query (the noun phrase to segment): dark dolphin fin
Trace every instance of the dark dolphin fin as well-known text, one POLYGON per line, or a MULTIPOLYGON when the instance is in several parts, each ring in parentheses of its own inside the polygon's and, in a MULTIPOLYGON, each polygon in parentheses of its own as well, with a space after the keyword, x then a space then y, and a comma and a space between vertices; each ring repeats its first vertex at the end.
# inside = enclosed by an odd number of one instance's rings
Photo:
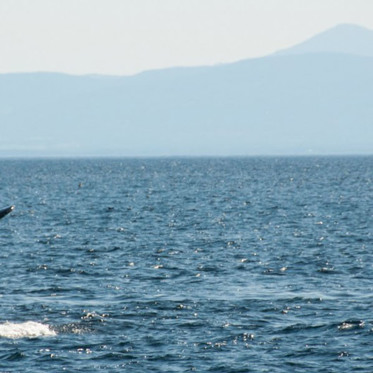
POLYGON ((0 219, 7 215, 8 214, 12 211, 13 211, 14 207, 15 206, 10 206, 6 208, 0 210, 0 219))

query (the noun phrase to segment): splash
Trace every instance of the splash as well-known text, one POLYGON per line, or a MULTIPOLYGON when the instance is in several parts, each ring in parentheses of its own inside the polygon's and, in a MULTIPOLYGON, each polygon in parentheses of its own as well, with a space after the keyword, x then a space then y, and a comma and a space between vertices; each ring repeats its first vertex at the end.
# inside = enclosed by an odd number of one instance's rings
POLYGON ((13 339, 24 338, 29 338, 48 337, 55 336, 58 334, 52 329, 48 325, 43 324, 35 322, 29 321, 22 323, 13 323, 7 322, 0 325, 0 338, 9 338, 13 339))

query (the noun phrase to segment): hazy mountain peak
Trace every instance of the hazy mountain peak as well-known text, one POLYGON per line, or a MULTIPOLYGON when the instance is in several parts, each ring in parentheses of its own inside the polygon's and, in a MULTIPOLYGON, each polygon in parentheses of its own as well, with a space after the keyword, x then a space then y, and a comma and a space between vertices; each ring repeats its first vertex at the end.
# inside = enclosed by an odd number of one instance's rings
POLYGON ((373 108, 369 99, 373 96, 373 31, 351 25, 340 25, 324 32, 301 44, 282 52, 285 58, 264 57, 213 67, 178 68, 153 71, 128 77, 82 76, 48 73, 24 74, 0 74, 0 156, 47 156, 102 155, 121 156, 152 155, 230 155, 311 154, 373 154, 373 108))
POLYGON ((299 44, 287 49, 282 50, 276 53, 276 55, 304 54, 311 53, 343 53, 356 55, 373 57, 373 30, 368 29, 363 27, 351 24, 341 24, 320 33, 309 39, 299 44))

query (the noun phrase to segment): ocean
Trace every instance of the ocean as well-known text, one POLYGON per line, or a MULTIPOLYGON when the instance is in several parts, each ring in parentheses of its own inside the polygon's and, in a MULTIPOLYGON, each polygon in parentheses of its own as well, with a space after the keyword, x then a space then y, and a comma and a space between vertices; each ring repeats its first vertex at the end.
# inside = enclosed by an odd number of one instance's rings
POLYGON ((85 159, 1 160, 0 208, 14 203, 15 211, 0 220, 0 372, 319 372, 373 372, 373 156, 357 157, 296 157, 85 159))

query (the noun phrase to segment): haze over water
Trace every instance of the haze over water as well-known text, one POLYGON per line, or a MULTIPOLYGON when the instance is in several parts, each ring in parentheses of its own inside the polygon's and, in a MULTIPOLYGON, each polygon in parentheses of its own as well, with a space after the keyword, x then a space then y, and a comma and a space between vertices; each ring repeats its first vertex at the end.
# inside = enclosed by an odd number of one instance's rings
POLYGON ((252 158, 57 160, 4 160, 0 162, 2 203, 10 202, 16 204, 16 210, 0 221, 0 255, 2 266, 0 288, 0 370, 6 372, 96 371, 163 372, 209 371, 214 372, 369 372, 371 368, 372 315, 372 235, 373 157, 320 158, 252 158))

